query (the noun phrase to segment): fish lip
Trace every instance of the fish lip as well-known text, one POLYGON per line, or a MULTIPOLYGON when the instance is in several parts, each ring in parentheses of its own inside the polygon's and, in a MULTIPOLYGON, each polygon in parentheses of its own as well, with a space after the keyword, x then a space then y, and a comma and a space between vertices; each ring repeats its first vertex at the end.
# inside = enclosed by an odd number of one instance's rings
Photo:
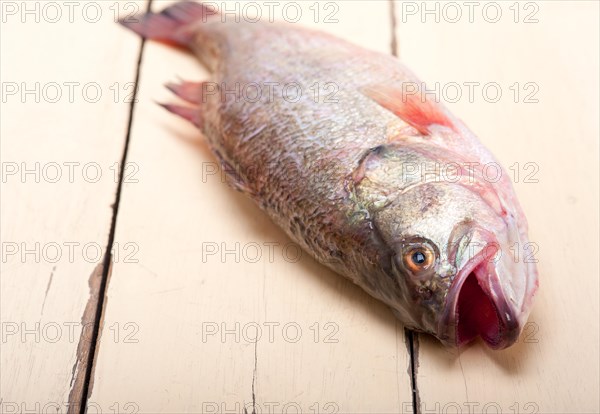
POLYGON ((510 305, 501 287, 500 281, 494 265, 494 257, 498 251, 497 247, 490 249, 493 244, 489 245, 469 260, 458 273, 449 288, 444 309, 438 325, 438 336, 444 344, 457 347, 467 344, 479 336, 463 341, 458 336, 458 327, 459 319, 458 310, 459 296, 462 288, 468 277, 474 274, 480 287, 487 296, 495 310, 499 325, 499 332, 496 338, 482 338, 489 347, 497 350, 506 348, 516 342, 520 333, 520 326, 514 310, 510 305))

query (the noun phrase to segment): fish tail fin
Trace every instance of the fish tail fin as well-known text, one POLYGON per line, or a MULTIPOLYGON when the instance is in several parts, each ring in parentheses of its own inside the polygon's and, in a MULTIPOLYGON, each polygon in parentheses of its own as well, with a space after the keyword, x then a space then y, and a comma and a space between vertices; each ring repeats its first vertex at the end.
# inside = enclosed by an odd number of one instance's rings
POLYGON ((145 39, 151 39, 178 46, 188 47, 193 35, 193 31, 189 30, 189 26, 194 23, 201 22, 205 22, 212 16, 219 14, 214 6, 185 0, 168 7, 158 13, 151 12, 135 16, 127 17, 119 20, 119 23, 138 34, 145 39))

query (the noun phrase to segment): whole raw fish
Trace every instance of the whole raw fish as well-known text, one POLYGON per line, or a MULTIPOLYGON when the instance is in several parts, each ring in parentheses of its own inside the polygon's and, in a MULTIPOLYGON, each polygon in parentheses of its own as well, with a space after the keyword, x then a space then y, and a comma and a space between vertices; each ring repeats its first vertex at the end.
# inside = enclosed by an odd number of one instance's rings
POLYGON ((528 247, 527 224, 507 174, 471 132, 442 106, 424 97, 420 81, 394 57, 368 50, 327 34, 287 24, 239 22, 199 3, 181 2, 157 14, 149 14, 120 22, 144 37, 189 48, 212 73, 211 81, 168 86, 191 106, 164 105, 168 109, 193 122, 204 133, 234 187, 250 196, 289 236, 320 261, 390 306, 405 326, 434 335, 446 344, 461 345, 479 336, 492 348, 504 348, 514 343, 527 319, 538 283, 535 261, 525 252, 528 247), (489 166, 498 167, 490 179, 489 166))

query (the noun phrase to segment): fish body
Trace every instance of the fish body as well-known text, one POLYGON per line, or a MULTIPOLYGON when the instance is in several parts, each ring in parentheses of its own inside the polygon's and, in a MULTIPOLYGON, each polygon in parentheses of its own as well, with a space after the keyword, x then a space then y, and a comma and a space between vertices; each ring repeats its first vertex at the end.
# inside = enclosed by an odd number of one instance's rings
POLYGON ((231 185, 251 197, 291 238, 322 263, 353 281, 373 296, 390 306, 406 326, 435 335, 445 344, 462 345, 479 336, 492 348, 503 348, 515 342, 527 318, 538 283, 536 265, 519 260, 514 251, 528 244, 526 221, 507 174, 493 156, 462 123, 441 106, 419 93, 422 82, 395 57, 371 51, 330 35, 292 25, 240 22, 224 19, 213 9, 200 4, 185 2, 170 7, 159 14, 148 14, 135 21, 122 23, 143 36, 181 45, 191 50, 212 73, 211 81, 170 85, 170 89, 193 106, 164 105, 168 109, 192 121, 201 130, 225 170, 231 185), (492 180, 486 172, 492 164, 501 174, 492 180))

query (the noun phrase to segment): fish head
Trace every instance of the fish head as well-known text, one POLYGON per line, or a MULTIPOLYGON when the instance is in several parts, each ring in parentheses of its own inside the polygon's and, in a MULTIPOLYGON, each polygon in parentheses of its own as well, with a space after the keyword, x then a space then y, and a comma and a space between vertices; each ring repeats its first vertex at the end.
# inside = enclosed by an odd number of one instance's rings
POLYGON ((537 272, 534 264, 524 260, 522 246, 527 243, 525 225, 517 210, 498 208, 500 201, 493 190, 461 181, 451 182, 444 179, 427 179, 421 176, 409 180, 400 165, 421 156, 402 149, 391 155, 383 151, 367 165, 362 182, 363 188, 377 203, 370 205, 373 227, 390 251, 389 259, 391 263, 386 273, 394 279, 393 294, 383 294, 398 316, 409 327, 432 334, 447 345, 461 346, 479 337, 491 348, 502 349, 515 343, 528 317, 533 295, 537 287, 537 272))

